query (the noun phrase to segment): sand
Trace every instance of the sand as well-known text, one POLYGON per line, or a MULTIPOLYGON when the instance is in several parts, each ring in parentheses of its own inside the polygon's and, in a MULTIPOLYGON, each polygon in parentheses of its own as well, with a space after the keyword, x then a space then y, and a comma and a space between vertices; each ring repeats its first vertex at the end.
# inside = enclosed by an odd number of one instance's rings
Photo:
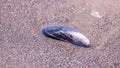
POLYGON ((120 5, 120 1, 118 0, 0 0, 0 67, 3 68, 120 68, 120 5), (70 27, 75 29, 89 38, 91 42, 91 46, 90 48, 86 48, 74 45, 69 43, 51 39, 46 37, 41 33, 42 29, 48 26, 52 26, 55 25, 60 25, 70 27))

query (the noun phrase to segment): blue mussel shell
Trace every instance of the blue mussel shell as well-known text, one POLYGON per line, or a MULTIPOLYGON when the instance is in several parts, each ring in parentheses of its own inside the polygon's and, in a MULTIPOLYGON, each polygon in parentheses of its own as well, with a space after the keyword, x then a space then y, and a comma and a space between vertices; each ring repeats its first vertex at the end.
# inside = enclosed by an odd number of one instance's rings
POLYGON ((88 38, 87 40, 87 37, 75 30, 71 28, 62 26, 50 26, 52 27, 47 27, 42 30, 43 34, 48 37, 51 38, 58 40, 64 41, 65 42, 69 42, 75 45, 86 47, 90 47, 90 42, 88 38))

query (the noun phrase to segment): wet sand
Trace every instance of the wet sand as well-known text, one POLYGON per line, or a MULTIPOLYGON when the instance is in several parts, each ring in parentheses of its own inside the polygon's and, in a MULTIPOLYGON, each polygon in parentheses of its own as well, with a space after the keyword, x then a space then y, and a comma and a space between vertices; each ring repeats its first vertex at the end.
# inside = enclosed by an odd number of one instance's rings
POLYGON ((91 0, 40 0, 0 0, 0 67, 3 68, 120 68, 120 5, 120 1, 118 0, 112 1, 114 0, 95 0, 97 1, 91 0), (60 25, 69 27, 73 28, 77 30, 88 37, 89 38, 91 42, 91 46, 90 48, 86 48, 78 46, 76 46, 72 44, 55 40, 45 37, 42 33, 42 29, 48 26, 52 26, 54 25, 60 25))

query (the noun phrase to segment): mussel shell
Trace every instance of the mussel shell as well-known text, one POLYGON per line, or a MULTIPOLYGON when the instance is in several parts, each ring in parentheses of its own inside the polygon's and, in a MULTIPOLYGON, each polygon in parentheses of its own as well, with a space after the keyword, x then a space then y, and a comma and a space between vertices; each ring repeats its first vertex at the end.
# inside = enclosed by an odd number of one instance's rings
POLYGON ((77 31, 71 28, 62 26, 52 26, 50 27, 44 28, 42 31, 44 35, 50 38, 57 39, 55 40, 60 40, 65 42, 69 42, 76 45, 86 47, 90 47, 90 43, 89 39, 86 38, 88 37, 86 37, 77 31))

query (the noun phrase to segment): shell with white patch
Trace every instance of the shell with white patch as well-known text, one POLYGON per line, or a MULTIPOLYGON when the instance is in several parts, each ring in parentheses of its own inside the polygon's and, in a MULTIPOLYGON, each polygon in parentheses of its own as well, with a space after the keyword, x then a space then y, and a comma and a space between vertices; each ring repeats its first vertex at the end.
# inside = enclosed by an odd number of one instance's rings
POLYGON ((52 26, 50 27, 44 28, 43 30, 43 34, 48 37, 51 38, 58 40, 64 41, 65 42, 69 42, 76 45, 86 47, 90 47, 90 41, 86 36, 71 28, 62 26, 52 26))

